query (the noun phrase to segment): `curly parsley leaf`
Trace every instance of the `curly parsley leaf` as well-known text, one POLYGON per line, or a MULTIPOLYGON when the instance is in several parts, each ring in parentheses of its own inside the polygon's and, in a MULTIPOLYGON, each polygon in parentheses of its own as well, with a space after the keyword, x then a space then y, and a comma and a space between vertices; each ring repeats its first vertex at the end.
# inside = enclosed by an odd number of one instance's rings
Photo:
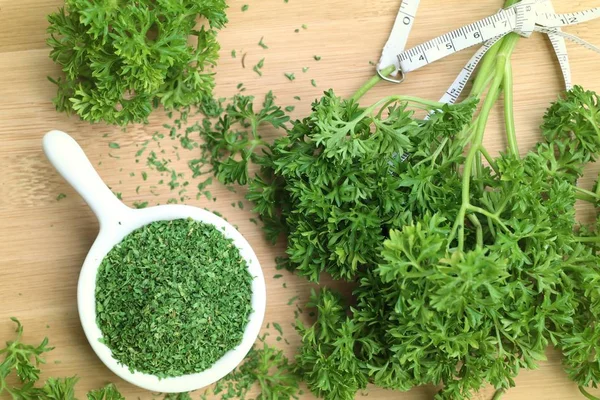
POLYGON ((249 176, 248 167, 250 162, 258 162, 260 158, 254 151, 268 144, 258 134, 259 129, 268 126, 275 128, 282 128, 289 119, 280 107, 274 104, 275 97, 270 91, 265 97, 262 107, 259 111, 254 111, 254 97, 239 94, 234 97, 232 103, 227 106, 225 112, 214 125, 210 123, 206 123, 200 133, 201 137, 205 140, 205 146, 210 152, 215 174, 221 182, 227 184, 236 183, 244 185, 248 182, 249 176))
POLYGON ((167 109, 176 109, 203 103, 212 97, 214 82, 212 69, 218 58, 219 45, 216 39, 217 31, 227 23, 225 12, 226 4, 224 0, 194 1, 179 1, 169 0, 156 3, 150 0, 117 2, 106 1, 74 0, 68 2, 56 12, 48 16, 50 38, 46 41, 51 48, 50 56, 63 70, 65 76, 49 80, 57 85, 58 91, 54 101, 57 110, 76 114, 85 121, 122 125, 145 122, 153 108, 160 104, 167 109), (200 16, 209 22, 198 30, 195 23, 200 16), (188 44, 189 39, 193 40, 193 45, 188 44))

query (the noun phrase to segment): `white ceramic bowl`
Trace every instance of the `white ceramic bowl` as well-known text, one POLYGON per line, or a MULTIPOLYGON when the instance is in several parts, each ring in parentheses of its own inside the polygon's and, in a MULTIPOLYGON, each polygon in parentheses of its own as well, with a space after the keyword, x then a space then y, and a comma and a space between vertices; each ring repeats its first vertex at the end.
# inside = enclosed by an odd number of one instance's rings
POLYGON ((52 131, 46 134, 43 139, 44 152, 52 164, 57 170, 84 199, 96 215, 100 225, 100 231, 85 260, 79 277, 77 294, 80 319, 85 333, 92 348, 107 367, 126 381, 148 390, 168 393, 192 391, 207 386, 228 374, 243 360, 255 342, 263 321, 266 303, 266 291, 264 277, 258 260, 250 245, 238 231, 223 219, 212 213, 196 207, 181 205, 167 205, 132 210, 116 198, 97 173, 76 141, 64 132, 52 131), (242 341, 236 348, 229 351, 211 367, 203 372, 176 377, 159 379, 155 376, 139 372, 130 372, 128 367, 120 364, 112 357, 111 350, 98 340, 103 336, 96 322, 95 299, 95 291, 97 271, 100 263, 113 246, 121 242, 123 238, 134 230, 155 221, 179 219, 190 218, 205 223, 214 225, 222 231, 226 237, 232 239, 243 258, 247 261, 249 272, 254 278, 252 284, 252 312, 245 330, 242 341))

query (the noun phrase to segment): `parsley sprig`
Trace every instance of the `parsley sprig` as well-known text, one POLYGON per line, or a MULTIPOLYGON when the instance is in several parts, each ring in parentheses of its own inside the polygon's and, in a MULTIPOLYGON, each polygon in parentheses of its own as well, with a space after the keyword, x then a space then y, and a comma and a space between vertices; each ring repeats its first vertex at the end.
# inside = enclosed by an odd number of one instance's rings
POLYGON ((77 114, 85 121, 123 125, 146 121, 153 108, 160 104, 169 109, 201 104, 211 98, 214 81, 212 69, 218 58, 219 45, 216 38, 217 31, 228 22, 225 13, 226 3, 222 0, 195 1, 189 0, 182 1, 170 0, 158 2, 147 0, 106 1, 70 0, 56 12, 48 16, 50 37, 47 41, 51 49, 50 57, 63 69, 64 77, 49 79, 58 86, 58 92, 54 102, 58 111, 77 114), (195 23, 200 16, 209 22, 198 30, 195 23), (193 45, 187 43, 191 37, 193 45))
POLYGON ((248 182, 248 167, 250 162, 257 163, 260 157, 255 151, 260 148, 269 145, 259 136, 259 129, 269 125, 275 128, 282 128, 289 118, 281 108, 274 104, 275 97, 270 91, 265 97, 261 110, 254 112, 253 96, 236 95, 231 104, 227 106, 225 113, 213 124, 208 121, 204 124, 203 129, 200 133, 204 139, 211 154, 211 161, 215 170, 215 175, 225 184, 237 183, 243 185, 248 182))
MULTIPOLYGON (((48 378, 42 387, 35 387, 39 380, 41 372, 39 366, 45 363, 43 354, 54 349, 48 345, 48 338, 44 338, 38 346, 22 343, 23 327, 19 320, 15 318, 10 319, 17 324, 16 339, 6 342, 6 348, 0 348, 0 355, 5 358, 0 364, 0 396, 4 393, 14 400, 75 400, 75 386, 78 381, 76 376, 64 378, 48 378), (20 385, 16 386, 10 385, 11 377, 16 377, 20 385)), ((113 384, 109 384, 102 388, 88 392, 87 396, 88 400, 125 400, 113 384)))

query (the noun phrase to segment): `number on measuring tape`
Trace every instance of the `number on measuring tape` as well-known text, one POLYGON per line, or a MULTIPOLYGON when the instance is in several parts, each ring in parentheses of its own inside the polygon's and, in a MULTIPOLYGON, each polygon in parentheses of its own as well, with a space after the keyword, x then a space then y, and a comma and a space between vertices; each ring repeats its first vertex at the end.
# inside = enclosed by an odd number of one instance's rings
POLYGON ((501 11, 494 15, 453 31, 408 50, 399 54, 398 59, 399 68, 405 73, 413 71, 438 60, 465 49, 485 42, 496 37, 504 35, 512 31, 516 28, 516 9, 512 8, 501 11))
MULTIPOLYGON (((401 2, 400 9, 397 16, 389 38, 385 45, 377 68, 381 70, 391 65, 396 65, 395 61, 398 54, 402 52, 405 47, 416 16, 417 11, 419 6, 420 0, 405 0, 401 2)), ((394 75, 398 72, 396 68, 394 75)))
POLYGON ((403 0, 394 27, 382 54, 378 71, 393 64, 403 75, 467 48, 480 44, 484 44, 473 56, 441 99, 442 102, 452 103, 456 102, 478 64, 489 49, 500 39, 512 31, 527 38, 536 31, 548 34, 559 62, 567 90, 572 88, 571 72, 565 38, 600 54, 600 48, 575 36, 562 32, 561 27, 578 24, 600 18, 600 7, 571 13, 556 14, 551 0, 522 0, 518 3, 491 16, 460 28, 405 51, 404 50, 419 4, 419 0, 403 0), (396 57, 391 55, 396 51, 396 57))
POLYGON ((556 14, 552 12, 537 13, 536 18, 538 24, 547 27, 561 27, 583 23, 596 19, 600 17, 600 6, 595 8, 578 12, 562 14, 556 14))
POLYGON ((457 101, 479 63, 483 58, 487 51, 505 35, 501 35, 488 41, 477 51, 461 71, 453 83, 440 100, 441 103, 446 103, 453 104, 457 101))

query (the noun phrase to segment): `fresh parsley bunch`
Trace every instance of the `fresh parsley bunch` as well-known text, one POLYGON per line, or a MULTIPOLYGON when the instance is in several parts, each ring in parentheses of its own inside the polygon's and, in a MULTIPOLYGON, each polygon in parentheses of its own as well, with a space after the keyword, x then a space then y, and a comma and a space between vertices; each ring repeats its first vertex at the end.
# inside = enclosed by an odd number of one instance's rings
MULTIPOLYGON (((38 346, 22 343, 23 325, 15 318, 10 319, 17 324, 15 340, 6 342, 6 347, 0 349, 0 356, 5 357, 0 364, 0 395, 7 395, 14 400, 76 400, 75 393, 75 387, 78 381, 76 376, 64 378, 48 378, 42 387, 35 386, 39 379, 41 373, 39 366, 45 362, 43 354, 54 349, 48 346, 48 339, 44 338, 38 346), (16 377, 20 386, 12 386, 9 382, 16 377)), ((125 400, 113 384, 108 384, 104 387, 87 393, 88 400, 125 400)))
MULTIPOLYGON (((328 288, 313 296, 310 305, 317 309, 317 320, 312 326, 297 324, 303 343, 296 357, 297 369, 313 393, 330 400, 350 400, 370 382, 387 389, 405 390, 424 384, 443 385, 436 399, 466 399, 489 382, 499 393, 513 386, 515 377, 521 369, 535 369, 550 344, 563 351, 566 371, 589 399, 586 389, 600 384, 600 225, 584 226, 575 219, 575 202, 579 199, 599 204, 600 184, 592 192, 576 186, 586 164, 600 155, 600 100, 595 93, 576 87, 550 106, 541 128, 543 140, 523 156, 519 153, 512 111, 512 76, 508 65, 519 36, 509 34, 486 55, 467 101, 452 106, 404 96, 391 96, 364 108, 355 99, 343 100, 330 91, 313 103, 311 115, 294 122, 284 135, 257 155, 244 157, 261 166, 259 174, 248 182, 248 198, 254 202, 270 238, 287 234, 287 266, 316 282, 322 272, 357 284, 350 307, 328 288), (482 146, 488 117, 502 90, 504 94, 507 150, 494 157, 482 146)), ((235 161, 228 152, 214 152, 217 177, 230 183, 242 173, 217 168, 235 161)), ((233 129, 223 129, 208 141, 209 148, 222 148, 233 129)), ((239 145, 249 151, 251 142, 239 145)))
POLYGON ((216 37, 217 31, 227 22, 225 0, 99 0, 67 0, 65 6, 48 16, 50 37, 47 42, 52 49, 50 56, 62 69, 66 76, 50 80, 59 87, 54 103, 57 110, 77 114, 85 121, 123 125, 146 121, 153 108, 161 105, 168 109, 200 104, 211 98, 214 85, 212 67, 217 63, 219 46, 216 37))

